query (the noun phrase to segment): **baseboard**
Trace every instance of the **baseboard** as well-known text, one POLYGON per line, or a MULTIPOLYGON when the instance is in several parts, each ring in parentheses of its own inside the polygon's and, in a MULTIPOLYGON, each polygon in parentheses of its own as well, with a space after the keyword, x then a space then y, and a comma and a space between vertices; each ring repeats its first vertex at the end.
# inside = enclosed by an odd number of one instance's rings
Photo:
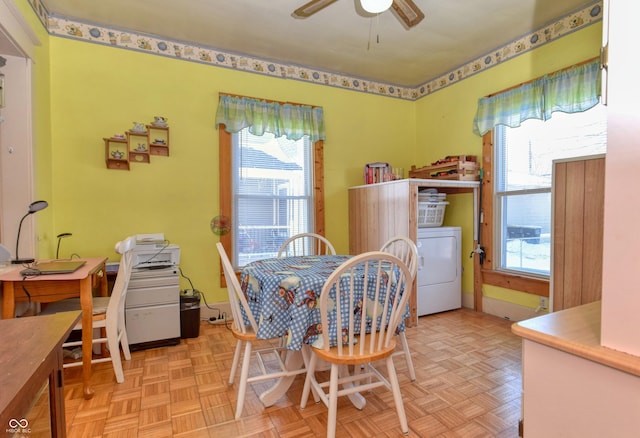
POLYGON ((473 292, 467 293, 463 292, 462 295, 462 307, 470 309, 474 309, 474 296, 473 292))
POLYGON ((482 303, 482 308, 483 312, 505 319, 517 322, 546 314, 546 311, 542 311, 536 312, 536 310, 531 308, 484 296, 482 303))

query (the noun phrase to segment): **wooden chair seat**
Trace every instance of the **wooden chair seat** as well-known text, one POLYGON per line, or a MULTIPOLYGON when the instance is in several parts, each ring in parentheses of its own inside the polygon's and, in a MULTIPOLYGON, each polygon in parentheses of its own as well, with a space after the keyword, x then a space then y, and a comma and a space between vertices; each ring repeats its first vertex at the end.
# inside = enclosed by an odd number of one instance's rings
MULTIPOLYGON (((327 351, 321 349, 313 348, 314 354, 318 356, 318 358, 330 363, 335 363, 339 365, 357 365, 379 361, 384 359, 393 354, 397 345, 393 338, 389 343, 389 345, 372 353, 366 353, 362 354, 358 351, 354 351, 353 355, 345 356, 340 354, 337 347, 332 347, 327 351)), ((365 335, 364 341, 365 343, 369 342, 370 335, 365 335)))
POLYGON ((257 340, 257 336, 255 332, 250 328, 249 328, 244 332, 237 329, 236 330, 235 324, 231 326, 232 335, 233 335, 236 339, 247 342, 256 342, 257 340))

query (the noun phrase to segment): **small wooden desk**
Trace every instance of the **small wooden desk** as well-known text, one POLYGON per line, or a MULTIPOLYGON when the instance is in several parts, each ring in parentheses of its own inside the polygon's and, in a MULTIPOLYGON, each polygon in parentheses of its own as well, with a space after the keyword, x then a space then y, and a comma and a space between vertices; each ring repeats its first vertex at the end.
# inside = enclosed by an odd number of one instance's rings
MULTIPOLYGON (((62 384, 62 344, 81 316, 80 311, 73 311, 37 317, 29 317, 0 321, 0 337, 3 347, 0 354, 0 422, 2 429, 31 429, 35 435, 39 431, 50 430, 53 437, 64 437, 66 433, 63 389, 62 384), (42 418, 38 409, 32 410, 32 403, 38 399, 44 384, 48 384, 47 398, 49 418, 42 418)), ((15 431, 16 436, 23 436, 21 432, 15 431)))
POLYGON ((97 258, 83 258, 87 263, 76 271, 69 274, 51 275, 23 278, 19 273, 25 267, 19 266, 0 275, 3 293, 2 302, 2 319, 15 318, 15 302, 28 302, 28 297, 24 291, 25 288, 31 297, 32 302, 48 303, 74 297, 80 297, 82 313, 83 377, 83 387, 85 399, 90 399, 93 395, 93 391, 90 386, 92 351, 92 314, 93 310, 92 289, 99 284, 101 296, 107 296, 106 257, 97 258))

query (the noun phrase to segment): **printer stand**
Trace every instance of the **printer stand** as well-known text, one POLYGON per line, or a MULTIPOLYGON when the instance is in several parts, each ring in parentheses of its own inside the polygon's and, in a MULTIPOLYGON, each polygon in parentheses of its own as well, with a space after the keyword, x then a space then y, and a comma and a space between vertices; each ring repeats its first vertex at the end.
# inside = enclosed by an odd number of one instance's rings
POLYGON ((127 335, 131 351, 179 344, 181 335, 180 328, 180 312, 179 279, 178 266, 168 268, 154 269, 142 268, 133 269, 128 287, 125 306, 125 313, 127 335))

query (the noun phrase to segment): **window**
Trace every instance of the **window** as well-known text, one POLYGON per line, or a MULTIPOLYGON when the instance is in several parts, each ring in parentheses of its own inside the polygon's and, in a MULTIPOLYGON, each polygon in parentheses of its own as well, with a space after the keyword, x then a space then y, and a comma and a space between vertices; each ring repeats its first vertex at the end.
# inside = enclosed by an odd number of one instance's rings
POLYGON ((230 134, 220 125, 219 130, 220 214, 232 218, 231 232, 220 237, 221 241, 230 255, 235 268, 239 268, 253 260, 261 258, 274 257, 280 244, 291 235, 303 232, 310 231, 324 235, 323 141, 310 142, 307 136, 298 141, 288 140, 283 137, 275 138, 270 132, 260 136, 251 135, 246 128, 235 134, 230 134))
POLYGON ((511 128, 500 125, 493 130, 494 146, 493 164, 494 172, 493 203, 494 269, 521 274, 549 278, 551 263, 551 208, 552 160, 598 154, 606 152, 606 120, 605 107, 598 105, 591 109, 580 113, 567 114, 559 112, 554 113, 552 118, 546 121, 531 119, 524 122, 518 128, 511 128))
POLYGON ((279 248, 284 241, 293 235, 314 230, 313 200, 313 148, 307 136, 297 141, 289 140, 284 137, 276 138, 271 132, 257 137, 246 128, 232 135, 232 181, 233 205, 232 224, 233 234, 237 236, 233 248, 233 262, 235 266, 241 267, 252 261, 276 256, 279 248))

